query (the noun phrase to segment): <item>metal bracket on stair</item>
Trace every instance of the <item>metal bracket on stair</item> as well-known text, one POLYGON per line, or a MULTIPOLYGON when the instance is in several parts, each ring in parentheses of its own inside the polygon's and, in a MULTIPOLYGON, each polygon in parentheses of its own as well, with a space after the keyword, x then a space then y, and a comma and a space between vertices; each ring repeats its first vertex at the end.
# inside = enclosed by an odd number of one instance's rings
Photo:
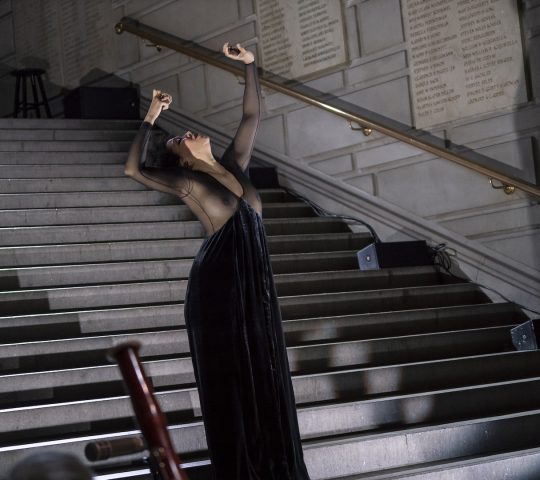
POLYGON ((163 47, 157 44, 145 44, 145 46, 150 47, 155 47, 158 52, 161 52, 163 47))
POLYGON ((351 130, 356 131, 362 131, 365 136, 370 136, 373 131, 374 130, 370 128, 365 126, 356 127, 354 126, 353 125, 352 121, 348 121, 350 122, 348 123, 351 130))
POLYGON ((493 189, 503 189, 503 190, 505 194, 510 195, 514 193, 515 191, 515 186, 501 182, 499 186, 494 184, 494 179, 490 177, 489 181, 493 189))

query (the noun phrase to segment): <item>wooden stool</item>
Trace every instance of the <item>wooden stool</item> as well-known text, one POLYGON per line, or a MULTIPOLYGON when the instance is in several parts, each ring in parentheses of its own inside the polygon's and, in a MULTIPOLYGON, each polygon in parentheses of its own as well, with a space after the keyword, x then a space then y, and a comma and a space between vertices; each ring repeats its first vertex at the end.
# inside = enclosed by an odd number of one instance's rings
POLYGON ((40 110, 40 106, 44 106, 48 118, 52 117, 49 107, 47 98, 41 76, 46 72, 42 69, 36 68, 25 68, 16 70, 10 73, 16 77, 14 111, 14 117, 17 117, 20 110, 22 109, 24 118, 28 117, 28 110, 35 110, 36 118, 41 118, 40 110), (33 102, 29 104, 27 93, 27 79, 30 79, 33 97, 33 102), (41 95, 41 101, 39 100, 37 86, 41 95), (20 99, 22 89, 22 102, 20 99))

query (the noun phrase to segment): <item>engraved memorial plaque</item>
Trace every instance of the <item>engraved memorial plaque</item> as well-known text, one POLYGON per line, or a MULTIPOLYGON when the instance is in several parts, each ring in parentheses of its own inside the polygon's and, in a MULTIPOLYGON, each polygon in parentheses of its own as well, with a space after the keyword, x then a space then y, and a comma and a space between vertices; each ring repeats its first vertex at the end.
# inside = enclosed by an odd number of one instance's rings
POLYGON ((322 71, 329 70, 344 64, 348 58, 345 45, 342 9, 340 1, 312 0, 256 0, 256 7, 260 42, 261 64, 263 68, 273 73, 289 78, 301 79, 322 71))
POLYGON ((516 0, 402 0, 402 7, 406 31, 412 93, 416 127, 422 128, 447 122, 460 118, 489 112, 526 101, 525 75, 517 4, 516 0))

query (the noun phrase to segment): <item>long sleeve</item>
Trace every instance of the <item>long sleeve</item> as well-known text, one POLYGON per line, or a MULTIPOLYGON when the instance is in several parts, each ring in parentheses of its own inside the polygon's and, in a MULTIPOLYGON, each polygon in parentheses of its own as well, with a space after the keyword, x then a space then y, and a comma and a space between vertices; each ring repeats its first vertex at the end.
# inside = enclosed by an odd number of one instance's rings
POLYGON ((222 160, 233 160, 242 170, 246 170, 249 164, 260 119, 261 111, 261 97, 257 69, 255 61, 245 66, 245 86, 243 100, 243 113, 241 121, 233 141, 224 154, 222 160))
POLYGON ((145 167, 145 160, 151 135, 152 125, 145 121, 141 125, 137 134, 131 146, 125 166, 125 174, 142 184, 150 188, 175 195, 184 197, 189 194, 189 187, 188 182, 191 180, 186 177, 179 175, 172 169, 165 171, 162 169, 145 167))

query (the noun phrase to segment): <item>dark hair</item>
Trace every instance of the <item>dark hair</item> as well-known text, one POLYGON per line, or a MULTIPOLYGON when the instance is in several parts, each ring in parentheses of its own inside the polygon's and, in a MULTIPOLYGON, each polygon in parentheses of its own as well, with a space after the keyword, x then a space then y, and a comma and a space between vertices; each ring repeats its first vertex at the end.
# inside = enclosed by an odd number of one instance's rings
POLYGON ((85 467, 77 457, 71 454, 60 452, 49 451, 36 453, 31 455, 15 465, 9 476, 9 480, 92 480, 92 473, 85 467))
POLYGON ((173 136, 161 130, 154 130, 148 145, 145 160, 145 166, 150 167, 162 168, 177 167, 180 165, 180 157, 167 149, 166 144, 173 136))

